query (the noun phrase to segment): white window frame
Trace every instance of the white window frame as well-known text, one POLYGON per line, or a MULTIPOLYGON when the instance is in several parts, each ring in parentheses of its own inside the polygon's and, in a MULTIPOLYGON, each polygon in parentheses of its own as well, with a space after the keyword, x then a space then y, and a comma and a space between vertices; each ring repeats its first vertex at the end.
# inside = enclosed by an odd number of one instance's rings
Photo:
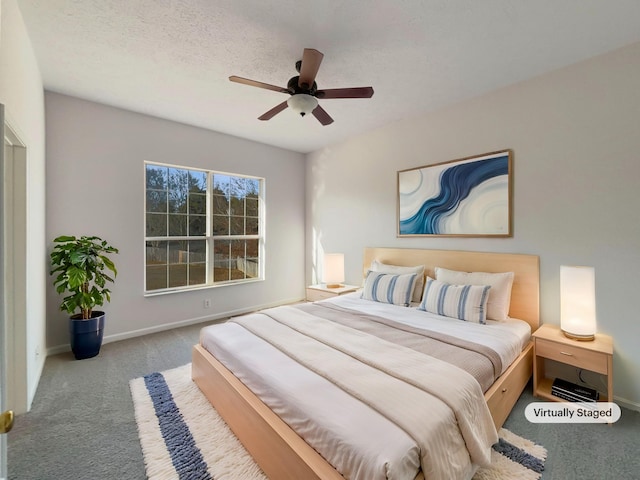
POLYGON ((145 296, 152 296, 205 289, 263 281, 265 276, 264 260, 265 254, 265 179, 261 177, 179 165, 148 161, 144 161, 144 206, 143 211, 144 223, 144 239, 143 244, 144 272, 143 287, 145 296), (148 165, 207 173, 206 188, 206 232, 204 236, 170 236, 167 230, 167 236, 147 237, 147 189, 146 174, 148 165), (195 240, 204 240, 206 244, 206 280, 204 284, 180 286, 149 290, 147 288, 147 241, 193 241, 195 240), (245 178, 258 181, 259 186, 258 201, 258 235, 213 235, 213 181, 214 175, 222 175, 239 178, 245 178), (216 240, 258 240, 258 259, 257 276, 243 279, 220 281, 214 281, 214 244, 216 240))

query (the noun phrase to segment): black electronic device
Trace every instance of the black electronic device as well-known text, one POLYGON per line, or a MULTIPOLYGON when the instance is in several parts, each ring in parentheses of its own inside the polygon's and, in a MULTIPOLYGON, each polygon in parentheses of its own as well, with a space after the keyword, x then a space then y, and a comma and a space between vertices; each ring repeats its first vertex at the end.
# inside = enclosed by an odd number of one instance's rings
POLYGON ((559 378, 556 378, 553 382, 551 390, 552 395, 553 395, 568 401, 579 402, 597 402, 599 398, 599 392, 594 389, 576 384, 559 378))

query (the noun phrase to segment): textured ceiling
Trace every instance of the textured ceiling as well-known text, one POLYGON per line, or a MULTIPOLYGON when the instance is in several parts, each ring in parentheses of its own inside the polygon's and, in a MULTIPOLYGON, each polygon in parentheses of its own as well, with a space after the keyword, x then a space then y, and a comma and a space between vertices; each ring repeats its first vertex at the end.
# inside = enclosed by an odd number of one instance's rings
POLYGON ((313 151, 385 124, 420 114, 640 41, 640 2, 636 0, 315 0, 18 0, 43 76, 45 89, 206 128, 301 152, 313 151), (320 88, 373 86, 375 93, 372 99, 332 99, 319 102, 336 122, 323 128, 312 115, 301 119, 288 108, 266 123, 256 118, 288 97, 284 94, 228 82, 231 74, 281 86, 296 73, 294 65, 305 47, 319 49, 325 56, 316 80, 320 88))

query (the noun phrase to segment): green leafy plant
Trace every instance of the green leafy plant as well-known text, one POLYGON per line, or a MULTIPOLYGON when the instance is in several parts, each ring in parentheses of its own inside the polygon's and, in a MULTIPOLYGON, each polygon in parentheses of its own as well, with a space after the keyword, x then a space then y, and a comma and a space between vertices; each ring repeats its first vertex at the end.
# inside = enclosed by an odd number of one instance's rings
POLYGON ((50 256, 52 265, 51 275, 56 275, 53 283, 58 294, 69 293, 62 301, 60 309, 74 315, 79 309, 82 319, 90 319, 94 307, 103 305, 105 300, 110 301, 110 291, 106 286, 107 282, 113 282, 117 274, 116 267, 107 254, 118 253, 118 249, 110 245, 99 237, 94 236, 77 238, 73 236, 61 236, 54 239, 55 246, 50 256), (108 274, 113 273, 113 278, 108 274))

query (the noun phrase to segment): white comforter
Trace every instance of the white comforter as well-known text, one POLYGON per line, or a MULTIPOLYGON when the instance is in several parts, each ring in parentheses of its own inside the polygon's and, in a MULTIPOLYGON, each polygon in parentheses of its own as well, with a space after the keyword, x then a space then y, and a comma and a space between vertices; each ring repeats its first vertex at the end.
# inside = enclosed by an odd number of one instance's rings
MULTIPOLYGON (((459 433, 454 434, 456 421, 449 408, 441 402, 434 402, 432 417, 446 419, 429 427, 433 433, 430 437, 432 453, 422 451, 415 433, 401 427, 358 399, 306 367, 292 360, 289 356, 237 324, 228 323, 203 329, 201 343, 246 384, 268 405, 338 469, 346 478, 371 480, 384 479, 413 479, 419 470, 422 457, 426 478, 470 478, 480 462, 486 461, 477 450, 473 462, 459 433)), ((417 322, 425 317, 415 317, 411 309, 403 309, 360 300, 355 296, 346 296, 337 301, 343 306, 373 311, 366 312, 389 318, 392 314, 410 317, 404 321, 417 322)), ((493 338, 486 332, 480 332, 480 337, 493 338)), ((488 343, 502 343, 492 338, 488 343)), ((439 319, 443 324, 455 322, 439 319)), ((404 397, 398 396, 397 400, 402 404, 404 397)))

